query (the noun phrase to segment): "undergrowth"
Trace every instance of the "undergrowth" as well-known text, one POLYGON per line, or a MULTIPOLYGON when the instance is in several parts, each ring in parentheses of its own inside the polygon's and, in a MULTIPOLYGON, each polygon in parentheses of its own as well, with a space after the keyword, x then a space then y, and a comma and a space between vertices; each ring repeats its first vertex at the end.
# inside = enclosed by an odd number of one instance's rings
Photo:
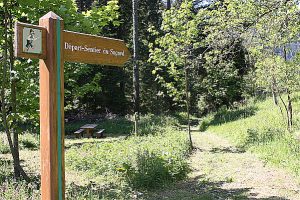
POLYGON ((146 116, 141 121, 141 132, 143 136, 131 136, 124 140, 108 142, 82 144, 82 146, 75 146, 68 150, 66 157, 66 163, 68 168, 72 169, 84 174, 91 179, 100 175, 107 179, 107 182, 113 183, 116 176, 121 182, 125 182, 129 187, 143 189, 149 189, 161 187, 174 181, 185 178, 188 172, 188 166, 186 159, 189 152, 189 147, 185 133, 179 131, 173 128, 172 120, 165 118, 163 119, 151 116, 146 116))
MULTIPOLYGON (((74 200, 95 199, 134 199, 139 198, 145 192, 152 189, 162 187, 175 181, 184 179, 189 171, 188 164, 186 160, 189 153, 189 147, 186 133, 178 130, 177 127, 178 122, 175 118, 150 115, 142 117, 139 123, 139 135, 134 137, 132 129, 133 125, 129 119, 104 120, 99 126, 106 129, 106 134, 107 138, 101 139, 66 139, 66 172, 71 172, 86 182, 81 180, 66 184, 66 199, 74 200)), ((13 176, 13 169, 11 160, 7 160, 7 155, 0 156, 0 199, 40 199, 39 181, 35 182, 33 177, 33 184, 26 184, 20 181, 15 182, 13 176)), ((37 151, 39 148, 39 137, 29 133, 20 134, 19 141, 21 150, 29 151, 37 151)), ((0 144, 0 154, 5 154, 9 153, 9 149, 7 145, 5 136, 0 138, 4 140, 0 144)), ((69 130, 76 128, 82 124, 70 124, 69 130)), ((30 172, 30 168, 25 170, 30 172)))
POLYGON ((264 101, 249 101, 248 104, 235 109, 222 109, 218 112, 209 115, 203 119, 199 127, 201 131, 213 132, 228 137, 237 146, 244 149, 249 150, 255 153, 266 162, 289 170, 299 177, 300 177, 300 171, 299 167, 300 163, 300 144, 296 134, 297 131, 300 126, 300 118, 299 114, 300 108, 299 101, 294 97, 294 132, 287 132, 286 118, 274 104, 271 98, 264 101))

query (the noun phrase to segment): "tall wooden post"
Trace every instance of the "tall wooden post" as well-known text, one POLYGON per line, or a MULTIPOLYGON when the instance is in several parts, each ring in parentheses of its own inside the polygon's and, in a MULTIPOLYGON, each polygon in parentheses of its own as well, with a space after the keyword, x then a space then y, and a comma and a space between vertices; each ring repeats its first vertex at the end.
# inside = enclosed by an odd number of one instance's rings
POLYGON ((62 47, 63 35, 63 20, 53 12, 49 12, 39 20, 39 25, 45 27, 47 30, 47 45, 46 43, 47 50, 46 59, 40 61, 40 128, 41 148, 40 146, 41 154, 41 200, 61 200, 65 199, 65 180, 64 157, 64 84, 63 51, 62 47))
POLYGON ((17 22, 15 25, 15 53, 16 57, 36 59, 40 59, 40 129, 41 173, 41 200, 65 200, 65 174, 64 151, 64 61, 116 66, 123 66, 130 56, 130 53, 123 40, 96 36, 73 32, 63 30, 63 20, 53 12, 49 12, 39 20, 39 26, 17 22))

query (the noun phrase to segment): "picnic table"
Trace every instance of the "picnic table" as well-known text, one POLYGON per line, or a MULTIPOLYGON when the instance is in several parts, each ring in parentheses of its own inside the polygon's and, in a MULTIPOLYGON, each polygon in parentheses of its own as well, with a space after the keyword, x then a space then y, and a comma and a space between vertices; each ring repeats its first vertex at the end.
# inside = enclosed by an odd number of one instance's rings
POLYGON ((99 125, 95 124, 87 124, 81 127, 80 128, 80 129, 84 129, 85 130, 88 137, 93 137, 93 135, 94 129, 99 125))
POLYGON ((79 127, 81 128, 73 133, 76 135, 74 136, 79 138, 80 136, 83 137, 83 133, 86 132, 87 137, 92 137, 96 136, 96 138, 102 138, 104 137, 104 133, 105 129, 101 129, 96 132, 94 136, 94 129, 99 125, 95 124, 87 124, 85 125, 81 127, 79 127))

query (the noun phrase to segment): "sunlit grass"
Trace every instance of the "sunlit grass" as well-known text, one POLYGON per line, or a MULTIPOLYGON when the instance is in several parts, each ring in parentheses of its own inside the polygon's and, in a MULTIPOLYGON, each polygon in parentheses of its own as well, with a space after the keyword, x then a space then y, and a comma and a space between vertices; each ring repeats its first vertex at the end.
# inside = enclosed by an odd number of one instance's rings
POLYGON ((300 177, 300 172, 299 168, 300 160, 300 145, 297 139, 297 130, 300 126, 300 115, 299 117, 300 106, 298 98, 294 98, 294 132, 287 132, 286 118, 280 111, 279 107, 275 106, 271 98, 264 101, 251 101, 245 106, 240 107, 236 109, 224 109, 205 118, 200 126, 200 129, 220 134, 228 138, 238 146, 249 150, 258 154, 260 158, 271 164, 288 169, 300 177))
MULTIPOLYGON (((164 186, 178 180, 184 179, 189 170, 186 158, 189 153, 189 148, 186 133, 180 131, 176 128, 177 120, 171 117, 148 115, 142 117, 139 124, 140 130, 138 137, 132 134, 133 124, 129 119, 121 118, 110 120, 104 120, 99 123, 99 128, 104 128, 106 137, 101 139, 87 138, 78 138, 67 137, 65 142, 66 146, 66 199, 132 199, 141 194, 146 190, 164 186)), ((39 136, 29 133, 22 133, 19 138, 21 162, 32 179, 32 183, 27 185, 22 182, 14 182, 12 162, 11 156, 7 150, 0 152, 0 188, 4 191, 0 191, 0 199, 11 199, 12 195, 19 199, 39 199, 39 173, 40 169, 39 162, 39 136)), ((1 137, 0 150, 8 147, 5 135, 1 133, 1 137)), ((86 122, 82 122, 78 124, 69 124, 68 130, 76 129, 86 122)))

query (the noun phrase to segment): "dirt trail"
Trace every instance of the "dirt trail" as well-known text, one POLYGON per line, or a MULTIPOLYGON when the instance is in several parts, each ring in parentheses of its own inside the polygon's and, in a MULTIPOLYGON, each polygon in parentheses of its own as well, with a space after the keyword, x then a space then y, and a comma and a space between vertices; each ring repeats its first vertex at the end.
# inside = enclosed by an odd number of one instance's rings
POLYGON ((189 161, 192 170, 187 181, 183 181, 168 189, 151 195, 150 199, 206 200, 215 199, 217 200, 234 199, 244 199, 287 200, 300 200, 300 186, 293 177, 283 170, 267 166, 253 154, 241 151, 230 144, 226 139, 211 133, 194 133, 193 138, 196 149, 189 161))

